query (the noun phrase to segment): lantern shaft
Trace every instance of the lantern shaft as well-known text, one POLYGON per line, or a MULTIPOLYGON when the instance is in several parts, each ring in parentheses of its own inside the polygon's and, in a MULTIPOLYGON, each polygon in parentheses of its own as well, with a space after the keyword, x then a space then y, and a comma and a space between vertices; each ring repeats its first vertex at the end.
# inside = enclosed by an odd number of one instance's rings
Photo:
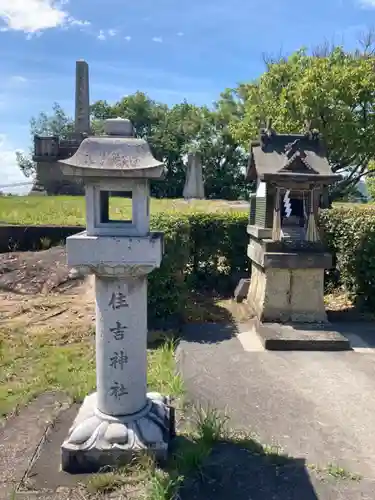
POLYGON ((147 359, 146 355, 147 343, 147 278, 143 276, 131 279, 110 279, 97 276, 95 280, 96 314, 96 359, 97 381, 97 401, 98 409, 103 413, 115 416, 134 414, 143 409, 146 405, 147 375, 147 359))

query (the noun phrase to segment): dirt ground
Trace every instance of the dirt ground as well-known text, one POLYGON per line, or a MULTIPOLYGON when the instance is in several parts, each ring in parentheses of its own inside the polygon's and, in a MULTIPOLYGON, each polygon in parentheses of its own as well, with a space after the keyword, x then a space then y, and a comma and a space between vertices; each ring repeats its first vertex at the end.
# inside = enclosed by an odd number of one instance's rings
POLYGON ((57 246, 46 250, 35 252, 15 252, 0 254, 0 290, 3 292, 8 292, 25 295, 34 295, 40 293, 70 293, 82 284, 83 278, 76 273, 69 269, 66 263, 66 255, 65 248, 61 246, 57 246))
POLYGON ((50 249, 38 252, 16 252, 0 254, 0 323, 12 324, 16 326, 18 324, 41 325, 47 321, 55 326, 64 326, 70 324, 73 320, 76 325, 94 323, 94 302, 92 278, 80 276, 76 271, 69 269, 66 263, 66 253, 64 247, 54 247, 50 249))

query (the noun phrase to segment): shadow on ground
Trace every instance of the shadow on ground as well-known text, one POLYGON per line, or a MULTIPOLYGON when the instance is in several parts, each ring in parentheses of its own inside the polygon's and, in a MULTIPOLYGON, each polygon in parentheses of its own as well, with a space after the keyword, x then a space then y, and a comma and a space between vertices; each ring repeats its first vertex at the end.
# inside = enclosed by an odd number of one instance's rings
POLYGON ((179 496, 180 500, 226 500, 230 498, 238 500, 302 500, 319 500, 303 459, 295 459, 275 454, 269 454, 255 441, 250 440, 243 443, 221 442, 215 445, 212 451, 198 470, 192 475, 187 475, 180 487, 179 496))
POLYGON ((204 323, 188 324, 183 327, 179 336, 181 340, 197 343, 206 344, 215 344, 235 337, 237 330, 236 324, 232 321, 231 323, 225 324, 204 323))
POLYGON ((225 341, 234 337, 238 331, 237 325, 247 321, 252 317, 246 304, 235 302, 231 296, 226 296, 207 293, 195 293, 190 296, 186 309, 184 319, 184 324, 181 329, 179 335, 179 339, 191 342, 209 344, 213 344, 225 341))
MULTIPOLYGON (((172 441, 171 458, 166 468, 171 478, 179 476, 184 478, 179 487, 179 500, 225 500, 229 497, 239 500, 318 500, 303 459, 291 458, 265 449, 255 440, 234 435, 227 440, 217 441, 211 446, 206 439, 192 439, 181 434, 172 441)), ((77 405, 73 405, 57 419, 52 431, 41 447, 40 453, 24 480, 21 490, 44 490, 53 491, 60 487, 76 487, 80 484, 85 484, 89 479, 90 475, 70 475, 60 471, 60 446, 66 434, 71 421, 77 410, 77 405)))
POLYGON ((341 321, 335 321, 331 323, 333 331, 336 331, 347 338, 350 342, 352 348, 375 348, 375 321, 370 322, 368 321, 343 321, 341 318, 341 321))

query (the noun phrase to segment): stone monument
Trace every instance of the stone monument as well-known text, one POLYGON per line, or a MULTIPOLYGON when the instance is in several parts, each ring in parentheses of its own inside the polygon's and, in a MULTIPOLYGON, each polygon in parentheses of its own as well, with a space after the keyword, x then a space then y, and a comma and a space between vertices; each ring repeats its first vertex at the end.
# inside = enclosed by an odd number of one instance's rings
POLYGON ((247 230, 250 237, 248 256, 251 260, 251 278, 246 300, 258 320, 258 329, 270 347, 272 339, 281 340, 286 337, 296 340, 312 339, 333 342, 336 348, 347 348, 348 344, 342 337, 332 333, 326 336, 322 332, 323 325, 328 323, 324 302, 324 270, 331 268, 332 259, 321 241, 317 218, 320 197, 325 187, 342 177, 331 171, 322 139, 319 134, 307 129, 305 134, 278 134, 270 127, 261 131, 260 140, 251 143, 247 177, 258 182, 256 194, 250 200, 250 218, 247 230), (299 324, 299 335, 293 327, 282 328, 280 324, 299 324), (270 327, 261 329, 260 324, 270 327))
POLYGON ((169 441, 174 431, 173 410, 170 406, 168 398, 156 393, 147 393, 147 275, 161 264, 163 248, 163 234, 149 231, 149 180, 162 179, 164 172, 164 165, 153 158, 148 145, 144 140, 134 138, 133 127, 129 120, 111 119, 105 122, 105 136, 85 138, 76 153, 70 158, 59 161, 65 176, 81 179, 85 187, 86 211, 86 231, 67 238, 67 262, 83 273, 93 273, 95 278, 96 320, 96 357, 97 391, 86 397, 62 447, 62 469, 68 472, 94 472, 103 467, 125 464, 139 451, 146 450, 153 452, 157 458, 166 459, 169 441), (129 193, 132 199, 132 220, 111 220, 109 210, 110 195, 112 191, 129 193))
POLYGON ((75 103, 75 134, 90 135, 90 108, 89 85, 89 68, 87 62, 82 60, 76 61, 76 80, 75 103))
POLYGON ((184 199, 205 199, 204 188, 201 157, 198 153, 188 153, 187 172, 183 194, 184 199))
POLYGON ((57 136, 40 136, 36 135, 34 138, 34 150, 33 161, 36 162, 36 179, 32 191, 33 194, 40 194, 44 193, 49 195, 64 194, 78 195, 83 194, 83 187, 79 180, 66 178, 63 173, 59 165, 58 161, 71 157, 77 150, 82 140, 90 134, 89 80, 89 70, 87 62, 80 60, 76 62, 76 82, 75 105, 75 132, 64 138, 57 136))

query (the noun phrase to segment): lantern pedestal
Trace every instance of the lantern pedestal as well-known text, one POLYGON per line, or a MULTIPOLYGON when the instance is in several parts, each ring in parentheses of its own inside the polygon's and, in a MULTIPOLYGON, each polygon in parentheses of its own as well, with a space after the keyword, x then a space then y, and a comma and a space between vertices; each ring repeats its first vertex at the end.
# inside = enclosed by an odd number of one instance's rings
POLYGON ((148 393, 146 397, 146 404, 140 411, 132 415, 114 416, 101 413, 98 409, 98 393, 94 393, 85 398, 67 438, 62 445, 62 470, 72 474, 97 472, 106 467, 117 467, 129 463, 136 455, 146 451, 151 452, 158 461, 166 461, 168 454, 169 442, 174 432, 174 415, 173 410, 169 405, 169 399, 157 393, 148 393))
POLYGON ((85 273, 93 273, 95 278, 96 322, 96 358, 97 392, 85 399, 62 447, 62 467, 64 471, 75 473, 97 471, 106 466, 123 465, 130 461, 137 452, 144 450, 152 451, 158 460, 166 459, 169 441, 173 435, 174 427, 173 411, 169 405, 168 398, 156 393, 147 393, 147 274, 161 265, 163 241, 161 233, 151 233, 147 236, 125 237, 89 236, 84 232, 67 239, 68 264, 85 273))

